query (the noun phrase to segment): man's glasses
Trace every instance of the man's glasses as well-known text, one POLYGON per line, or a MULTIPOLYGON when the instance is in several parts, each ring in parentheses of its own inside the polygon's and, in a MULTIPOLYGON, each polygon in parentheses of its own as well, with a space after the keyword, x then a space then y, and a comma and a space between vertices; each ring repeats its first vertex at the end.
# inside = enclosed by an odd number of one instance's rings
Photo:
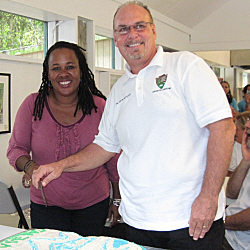
POLYGON ((142 32, 143 31, 147 28, 147 24, 154 24, 151 22, 139 22, 137 23, 129 26, 123 25, 118 26, 118 28, 113 31, 120 35, 127 34, 130 32, 131 27, 133 27, 134 30, 138 32, 142 32))

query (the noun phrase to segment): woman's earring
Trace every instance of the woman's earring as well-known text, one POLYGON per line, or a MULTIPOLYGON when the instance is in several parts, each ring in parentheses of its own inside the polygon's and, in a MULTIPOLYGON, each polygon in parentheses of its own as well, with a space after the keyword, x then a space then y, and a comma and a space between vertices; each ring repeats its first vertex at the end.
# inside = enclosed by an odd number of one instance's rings
POLYGON ((50 80, 48 83, 48 88, 49 90, 53 89, 53 87, 50 80))

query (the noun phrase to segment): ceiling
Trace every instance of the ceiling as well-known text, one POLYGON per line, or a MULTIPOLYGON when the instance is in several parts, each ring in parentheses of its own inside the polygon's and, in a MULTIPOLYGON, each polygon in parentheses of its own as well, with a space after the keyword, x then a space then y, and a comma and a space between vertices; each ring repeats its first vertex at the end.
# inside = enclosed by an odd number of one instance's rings
POLYGON ((231 0, 143 0, 143 3, 147 5, 151 9, 153 9, 166 16, 190 28, 194 28, 195 26, 206 18, 211 14, 221 7, 226 3, 231 0))
MULTIPOLYGON (((190 28, 193 28, 199 23, 205 19, 219 8, 223 6, 226 3, 232 1, 232 0, 141 0, 144 4, 148 6, 151 11, 153 9, 171 19, 180 23, 190 28)), ((128 0, 112 0, 120 3, 124 3, 128 0)), ((250 0, 245 0, 248 1, 250 0)))

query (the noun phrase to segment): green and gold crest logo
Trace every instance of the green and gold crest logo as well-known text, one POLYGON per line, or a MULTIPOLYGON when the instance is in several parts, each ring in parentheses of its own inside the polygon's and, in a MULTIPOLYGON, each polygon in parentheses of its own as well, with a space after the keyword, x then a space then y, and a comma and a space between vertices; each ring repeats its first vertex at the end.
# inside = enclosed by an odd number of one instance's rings
POLYGON ((156 78, 156 82, 157 86, 161 89, 163 88, 166 82, 167 78, 167 74, 164 74, 156 78))

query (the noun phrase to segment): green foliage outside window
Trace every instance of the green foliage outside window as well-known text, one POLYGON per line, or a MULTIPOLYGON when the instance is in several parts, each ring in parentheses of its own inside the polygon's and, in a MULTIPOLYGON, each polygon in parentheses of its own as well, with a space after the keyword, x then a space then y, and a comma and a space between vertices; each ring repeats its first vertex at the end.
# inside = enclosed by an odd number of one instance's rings
POLYGON ((46 23, 41 21, 20 16, 0 11, 0 54, 17 55, 31 53, 35 51, 42 51, 44 46, 44 30, 46 23))

